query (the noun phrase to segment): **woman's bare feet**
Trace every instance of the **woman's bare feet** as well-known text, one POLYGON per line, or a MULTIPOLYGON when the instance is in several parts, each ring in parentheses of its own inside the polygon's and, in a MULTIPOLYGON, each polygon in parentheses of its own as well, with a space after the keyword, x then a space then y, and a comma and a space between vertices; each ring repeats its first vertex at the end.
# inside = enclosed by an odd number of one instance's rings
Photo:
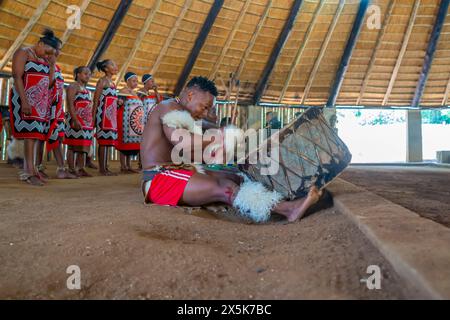
POLYGON ((78 170, 77 175, 80 177, 94 177, 83 168, 79 169, 78 170))
POLYGON ((63 169, 57 169, 56 176, 57 179, 77 179, 78 177, 78 176, 68 172, 67 170, 63 169))
POLYGON ((128 168, 128 172, 134 174, 140 173, 140 171, 130 168, 128 168))
POLYGON ((44 184, 48 182, 49 178, 49 176, 42 170, 38 170, 36 176, 36 177, 40 179, 44 184))
POLYGON ((41 180, 39 176, 22 172, 19 176, 20 180, 25 182, 31 185, 36 186, 44 186, 44 184, 42 180, 41 180))
POLYGON ((277 206, 275 211, 285 216, 289 222, 293 222, 303 217, 307 210, 309 208, 313 205, 318 202, 319 199, 322 194, 322 191, 319 191, 316 186, 310 188, 307 196, 304 198, 291 201, 286 201, 281 203, 277 206))

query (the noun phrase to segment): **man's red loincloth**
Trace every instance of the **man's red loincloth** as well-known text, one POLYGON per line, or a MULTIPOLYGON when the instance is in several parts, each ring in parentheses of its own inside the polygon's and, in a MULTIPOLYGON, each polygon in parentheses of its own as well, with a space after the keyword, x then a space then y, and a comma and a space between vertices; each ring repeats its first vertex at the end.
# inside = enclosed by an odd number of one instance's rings
POLYGON ((151 202, 160 205, 164 205, 177 206, 182 196, 189 180, 196 172, 192 170, 175 169, 173 170, 165 170, 155 175, 151 181, 150 189, 148 191, 145 196, 145 202, 151 202))

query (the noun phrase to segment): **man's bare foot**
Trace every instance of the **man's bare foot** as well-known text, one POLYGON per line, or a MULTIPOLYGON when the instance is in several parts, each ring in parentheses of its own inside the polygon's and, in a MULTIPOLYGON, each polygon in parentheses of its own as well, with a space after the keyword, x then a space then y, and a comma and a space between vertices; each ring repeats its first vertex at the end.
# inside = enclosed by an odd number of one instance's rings
POLYGON ((78 176, 68 172, 67 170, 63 169, 58 169, 56 175, 57 179, 78 179, 78 176))
POLYGON ((319 199, 322 194, 322 191, 319 191, 316 186, 312 186, 310 189, 306 198, 296 200, 287 202, 287 203, 290 208, 288 208, 288 212, 286 216, 289 222, 293 222, 303 217, 307 210, 309 208, 313 205, 318 202, 319 199))

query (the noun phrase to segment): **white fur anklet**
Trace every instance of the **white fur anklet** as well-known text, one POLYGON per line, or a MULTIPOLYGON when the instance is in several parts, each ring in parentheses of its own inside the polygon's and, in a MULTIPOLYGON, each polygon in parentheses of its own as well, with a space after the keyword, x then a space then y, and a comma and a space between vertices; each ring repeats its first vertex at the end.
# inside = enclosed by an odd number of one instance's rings
POLYGON ((271 211, 283 198, 281 194, 275 191, 270 191, 263 186, 260 182, 255 182, 247 179, 241 186, 233 202, 233 206, 238 209, 243 216, 249 218, 253 221, 259 223, 268 221, 270 217, 271 211))

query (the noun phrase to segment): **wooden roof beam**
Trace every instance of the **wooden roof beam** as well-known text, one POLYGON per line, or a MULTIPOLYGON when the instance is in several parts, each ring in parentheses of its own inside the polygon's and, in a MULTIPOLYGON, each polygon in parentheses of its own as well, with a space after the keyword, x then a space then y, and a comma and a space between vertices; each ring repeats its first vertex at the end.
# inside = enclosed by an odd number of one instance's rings
POLYGON ((216 19, 223 5, 224 0, 215 0, 198 35, 190 54, 177 82, 174 92, 175 95, 179 95, 185 84, 187 79, 191 72, 197 58, 216 19))
POLYGON ((428 44, 423 66, 412 102, 412 107, 419 107, 420 103, 425 87, 429 72, 431 68, 432 63, 437 46, 440 35, 447 13, 449 5, 450 0, 441 0, 438 13, 436 17, 435 23, 432 30, 428 44))
POLYGON ((281 93, 279 99, 279 103, 281 103, 285 95, 294 74, 296 68, 301 58, 305 48, 308 42, 314 28, 316 19, 319 15, 319 13, 325 3, 325 0, 321 0, 319 4, 318 4, 308 28, 304 38, 300 46, 292 63, 287 76, 281 93))
POLYGON ((105 52, 109 46, 114 36, 122 21, 132 4, 132 0, 121 0, 111 20, 95 50, 87 66, 93 71, 97 62, 105 52))
POLYGON ((116 85, 118 85, 122 79, 126 72, 130 64, 134 58, 139 48, 141 43, 148 31, 152 22, 153 22, 155 16, 163 0, 157 0, 154 6, 149 13, 134 43, 133 47, 131 51, 124 62, 121 67, 118 75, 116 79, 116 85))
POLYGON ((327 107, 334 107, 342 85, 345 75, 349 65, 352 54, 361 30, 362 26, 364 22, 364 18, 368 7, 370 3, 370 0, 361 0, 357 14, 355 18, 351 32, 349 37, 343 54, 341 60, 338 70, 337 70, 333 86, 331 88, 330 94, 327 103, 327 107))
POLYGON ((258 36, 263 26, 268 15, 269 10, 272 6, 272 0, 268 0, 264 11, 260 18, 260 19, 253 34, 241 60, 235 74, 235 79, 239 79, 249 55, 251 52, 258 36))
POLYGON ((253 99, 253 104, 258 105, 263 95, 267 85, 270 76, 274 68, 278 58, 290 34, 303 1, 301 0, 295 0, 290 10, 290 12, 271 54, 262 73, 260 80, 257 85, 253 99))
POLYGON ((394 7, 395 0, 391 0, 389 4, 382 24, 381 29, 376 40, 376 44, 371 56, 368 68, 367 68, 361 88, 360 93, 357 100, 356 105, 360 105, 362 98, 367 87, 368 82, 371 73, 375 65, 376 56, 379 49, 382 43, 382 40, 386 32, 386 27, 389 23, 394 7))
POLYGON ((154 75, 158 69, 162 61, 166 54, 175 35, 178 30, 181 23, 192 3, 192 0, 186 0, 182 9, 182 10, 178 16, 176 21, 169 34, 165 41, 164 45, 160 51, 158 56, 154 64, 153 64, 150 74, 154 75))
POLYGON ((383 107, 387 104, 389 97, 392 91, 394 85, 405 53, 407 48, 408 44, 412 31, 419 7, 420 3, 420 0, 415 0, 413 11, 410 17, 407 29, 404 36, 402 46, 399 54, 397 58, 395 66, 389 82, 389 84, 382 103, 383 107))
POLYGON ((33 28, 44 12, 48 6, 51 0, 43 0, 36 9, 34 13, 20 33, 14 41, 11 46, 5 54, 0 61, 0 70, 2 70, 8 63, 17 49, 21 46, 33 28))
POLYGON ((317 73, 322 60, 324 56, 335 29, 336 27, 345 3, 344 1, 339 1, 338 7, 337 7, 332 21, 328 29, 327 34, 322 44, 318 55, 316 59, 311 72, 307 83, 305 87, 304 92, 300 101, 301 106, 305 103, 307 96, 308 96, 317 73))

